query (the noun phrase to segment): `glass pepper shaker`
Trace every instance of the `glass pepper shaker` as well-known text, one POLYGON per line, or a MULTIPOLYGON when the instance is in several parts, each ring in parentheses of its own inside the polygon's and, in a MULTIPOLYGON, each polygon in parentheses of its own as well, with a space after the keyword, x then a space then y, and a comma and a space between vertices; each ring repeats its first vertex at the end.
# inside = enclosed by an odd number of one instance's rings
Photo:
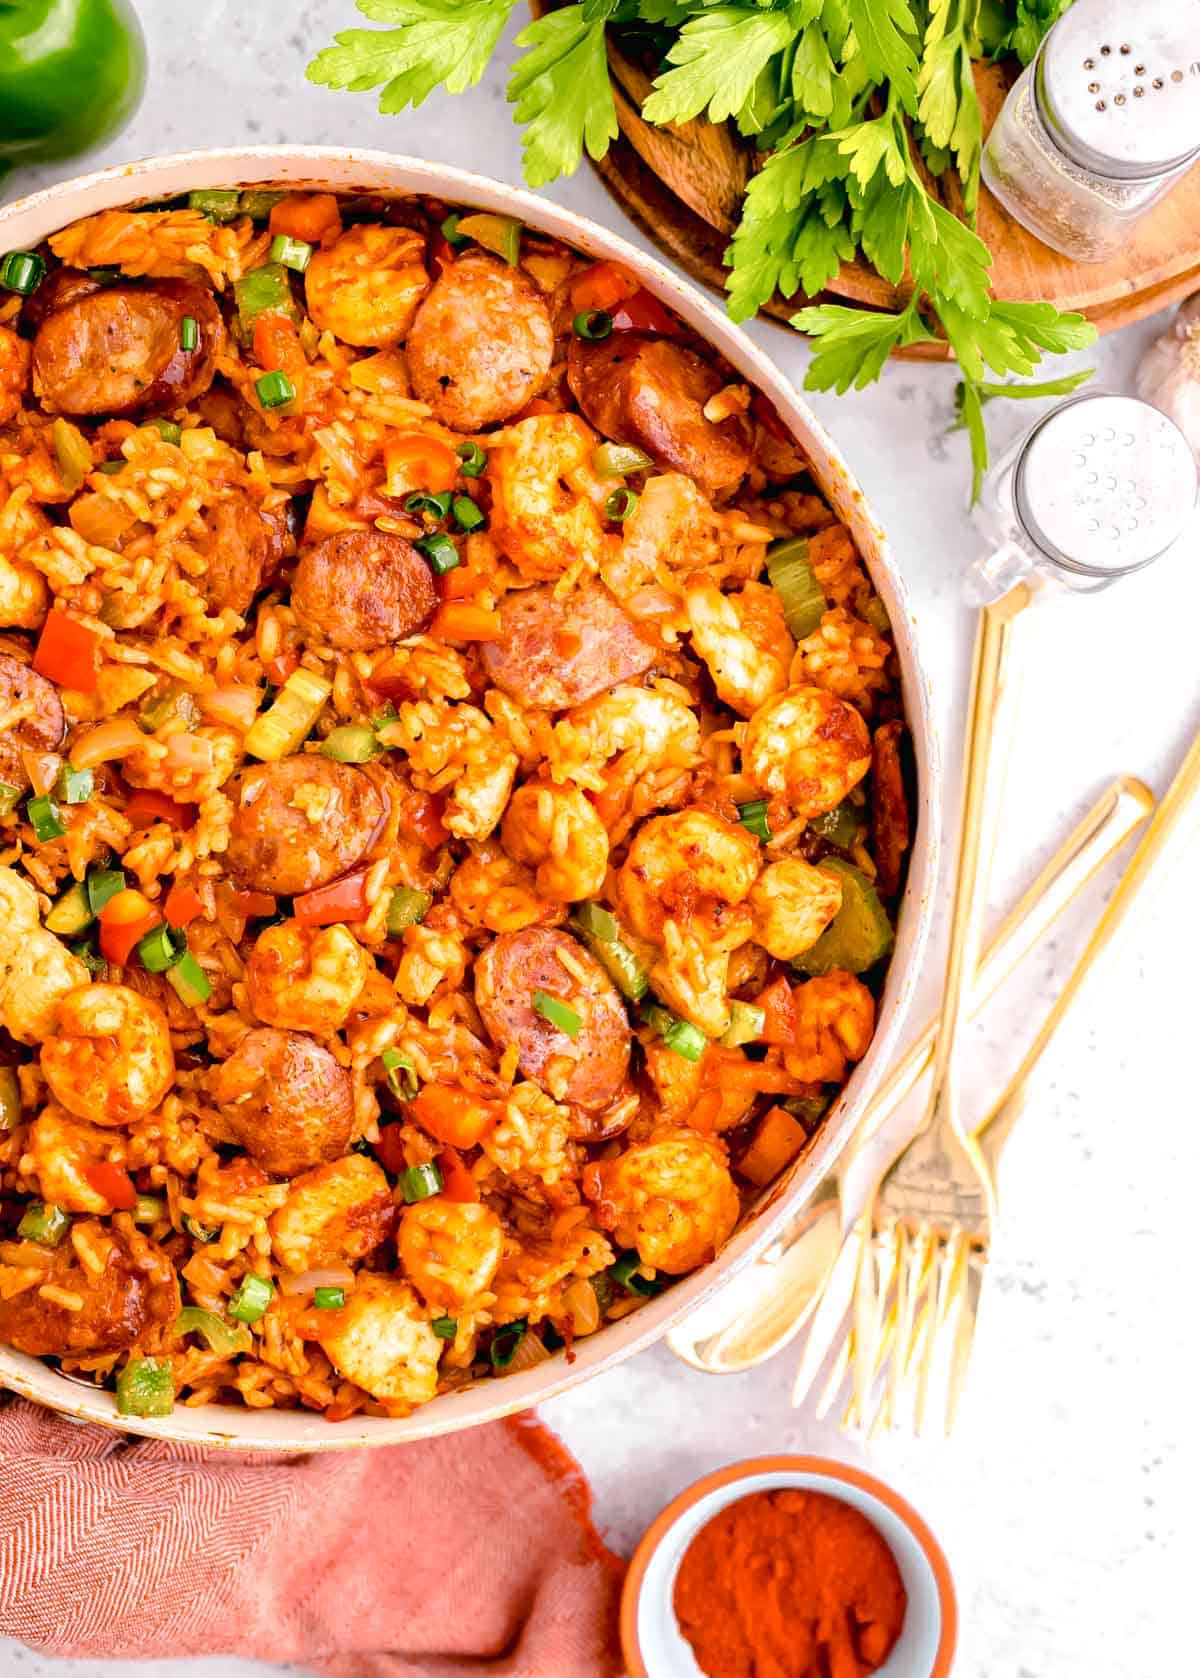
POLYGON ((1012 88, 988 138, 983 157, 983 178, 1007 211, 1046 244, 1080 262, 1100 261, 1118 251, 1131 225, 1162 198, 1200 156, 1200 0, 1077 0, 1046 36, 1037 55, 1012 88))
POLYGON ((978 602, 997 598, 1034 572, 1076 591, 1093 592, 1156 561, 1178 542, 1194 518, 1200 486, 1196 457, 1181 430, 1165 414, 1140 398, 1096 390, 1069 398, 1033 426, 1002 455, 988 475, 972 518, 987 547, 970 573, 970 592, 978 602))

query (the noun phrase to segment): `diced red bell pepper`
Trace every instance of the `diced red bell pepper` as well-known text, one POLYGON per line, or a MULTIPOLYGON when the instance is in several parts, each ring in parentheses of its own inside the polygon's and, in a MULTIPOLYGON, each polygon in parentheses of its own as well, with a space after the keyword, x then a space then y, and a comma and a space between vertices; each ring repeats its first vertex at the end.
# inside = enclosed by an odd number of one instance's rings
POLYGON ((229 904, 235 913, 247 919, 264 918, 274 916, 277 911, 277 900, 274 895, 258 891, 229 888, 229 904))
POLYGON ((294 898, 294 914, 297 921, 306 926, 319 926, 337 923, 360 922, 367 918, 369 907, 366 896, 366 870, 359 870, 294 898))
POLYGON ((203 903, 198 893, 190 886, 176 882, 172 885, 164 904, 164 915, 167 922, 172 928, 184 928, 203 913, 203 903))
POLYGON ((281 687, 286 681, 288 676, 297 668, 299 661, 298 653, 289 648, 276 656, 262 661, 263 672, 273 687, 281 687))
POLYGON ((617 304, 639 292, 640 286, 636 277, 617 264, 609 261, 602 261, 592 265, 571 282, 570 289, 571 304, 577 313, 596 311, 611 312, 617 304))
POLYGON ((428 1082, 408 1105, 409 1115, 438 1141, 459 1148, 474 1147, 497 1122, 499 1115, 498 1104, 475 1096, 456 1086, 428 1082))
POLYGON ((457 1149, 449 1146, 437 1157, 443 1180, 443 1194, 447 1200, 462 1204, 478 1202, 480 1198, 478 1185, 475 1178, 463 1161, 457 1149))
POLYGON ((94 692, 97 685, 96 651, 100 639, 96 632, 56 606, 48 613, 33 659, 33 668, 41 675, 61 686, 85 692, 94 692))
POLYGON ((196 818, 196 806, 179 803, 168 796, 154 789, 137 789, 132 793, 125 806, 125 814, 135 830, 149 827, 160 821, 165 822, 181 831, 186 831, 194 825, 196 818))
POLYGON ((757 1005, 763 1009, 765 1017, 760 1039, 773 1047, 789 1047, 793 1044, 796 1028, 795 1006, 791 987, 786 977, 781 974, 755 999, 757 1005))
POLYGON ((430 634, 449 642, 490 642, 502 639, 503 631, 499 612, 460 600, 446 602, 438 609, 430 626, 430 634))
POLYGON ((444 803, 440 796, 420 793, 414 795, 405 802, 400 815, 400 826, 407 834, 430 850, 436 849, 449 838, 449 833, 442 821, 444 803))
POLYGON ((114 1210, 125 1211, 132 1210, 136 1207, 137 1195, 133 1182, 127 1170, 107 1162, 99 1162, 84 1168, 84 1175, 89 1185, 111 1205, 114 1210))
POLYGON ((613 328, 616 332, 635 331, 664 336, 681 336, 684 329, 682 323, 649 293, 643 289, 617 305, 611 312, 613 328))
POLYGON ((104 905, 98 917, 100 925, 99 940, 100 953, 106 961, 116 965, 125 965, 139 940, 162 921, 162 915, 139 890, 128 888, 119 892, 104 905))
POLYGON ((294 323, 285 315, 277 311, 265 310, 255 318, 253 336, 253 353, 255 361, 266 371, 303 372, 307 366, 307 361, 294 323))
POLYGON ((408 1168, 408 1162, 405 1154, 402 1135, 405 1126, 399 1124, 392 1124, 381 1129, 379 1141, 373 1147, 379 1161, 390 1174, 399 1176, 408 1168))

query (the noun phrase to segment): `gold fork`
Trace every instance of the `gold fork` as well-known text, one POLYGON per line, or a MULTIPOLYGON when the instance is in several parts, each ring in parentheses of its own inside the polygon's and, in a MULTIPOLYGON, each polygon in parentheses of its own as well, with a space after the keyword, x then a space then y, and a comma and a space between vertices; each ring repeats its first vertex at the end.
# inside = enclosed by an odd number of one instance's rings
MULTIPOLYGON (((1200 795, 1200 738, 1197 734, 1146 830, 1084 950, 1005 1089, 987 1113, 976 1134, 993 1179, 1003 1149, 1025 1107, 1030 1081, 1046 1050, 1098 962, 1119 935, 1140 892, 1200 795)), ((901 1369, 900 1385, 917 1382, 917 1424, 920 1431, 933 1370, 940 1357, 948 1365, 945 1410, 947 1430, 953 1424, 974 1336, 983 1266, 968 1256, 946 1280, 944 1298, 927 1291, 925 1308, 908 1330, 895 1310, 877 1333, 873 1356, 878 1374, 881 1344, 889 1343, 891 1370, 901 1369), (956 1323, 949 1350, 939 1332, 950 1318, 956 1323)), ((889 1388, 872 1418, 863 1403, 859 1381, 846 1419, 873 1430, 897 1419, 896 1384, 889 1388)), ((822 1413, 840 1386, 848 1365, 858 1360, 848 1341, 836 1362, 818 1413, 822 1413)))

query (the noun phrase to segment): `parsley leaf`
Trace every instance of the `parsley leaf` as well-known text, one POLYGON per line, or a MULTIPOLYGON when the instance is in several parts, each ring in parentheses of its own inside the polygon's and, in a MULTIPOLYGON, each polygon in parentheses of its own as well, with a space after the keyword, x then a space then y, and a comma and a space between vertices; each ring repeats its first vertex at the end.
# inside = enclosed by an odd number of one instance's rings
POLYGON ((850 388, 861 389, 878 377, 892 351, 901 346, 933 338, 918 313, 915 298, 898 314, 830 305, 807 307, 791 318, 791 325, 819 340, 805 380, 805 388, 819 390, 834 389, 840 395, 850 388))
POLYGON ((1024 65, 1032 60, 1044 36, 1070 6, 1073 0, 1007 0, 998 33, 990 29, 983 32, 987 49, 995 55, 1012 51, 1024 65))
POLYGON ((916 21, 907 0, 844 0, 857 48, 872 79, 881 83, 888 83, 903 107, 910 115, 916 113, 917 101, 916 81, 918 68, 913 42, 917 32, 916 21))
POLYGON ((739 321, 750 317, 777 291, 790 298, 800 289, 811 296, 820 291, 854 253, 855 243, 846 224, 848 204, 840 180, 848 170, 846 161, 824 136, 789 145, 773 153, 748 185, 741 221, 726 257, 732 268, 727 284, 730 316, 739 321))
POLYGON ((508 100, 515 105, 517 120, 528 125, 524 140, 524 171, 529 184, 538 187, 577 169, 585 145, 591 158, 602 158, 619 129, 608 71, 603 18, 588 21, 586 6, 574 5, 549 13, 528 26, 517 38, 516 46, 527 49, 512 71, 508 86, 508 100))
POLYGON ((346 30, 335 36, 336 45, 322 50, 306 69, 308 79, 321 85, 358 92, 383 86, 378 105, 382 114, 391 114, 421 103, 440 84, 450 93, 460 93, 480 80, 516 0, 357 0, 358 9, 368 18, 397 26, 386 30, 346 30))
POLYGON ((656 124, 689 121, 704 111, 714 123, 738 115, 749 102, 758 78, 772 59, 790 45, 794 29, 785 11, 750 11, 722 4, 687 19, 667 56, 671 67, 656 78, 654 91, 643 105, 644 120, 656 124))
POLYGON ((982 123, 972 70, 971 43, 980 0, 932 0, 918 82, 918 116, 930 144, 940 152, 953 155, 962 181, 964 206, 973 217, 978 201, 982 139, 982 123))
POLYGON ((1014 399, 1041 399, 1072 394, 1093 376, 1093 369, 1085 369, 1056 379, 1036 382, 998 384, 973 380, 962 380, 956 388, 955 403, 957 418, 951 430, 968 429, 973 470, 971 504, 978 500, 988 465, 989 453, 983 408, 987 402, 997 398, 1014 399))

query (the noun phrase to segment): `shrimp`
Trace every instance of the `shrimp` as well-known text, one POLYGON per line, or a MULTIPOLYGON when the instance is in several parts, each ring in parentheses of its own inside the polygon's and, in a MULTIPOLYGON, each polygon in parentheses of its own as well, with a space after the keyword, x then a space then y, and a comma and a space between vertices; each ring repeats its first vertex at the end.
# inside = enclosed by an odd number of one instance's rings
POLYGON ((554 726, 548 757, 555 780, 570 779, 592 791, 605 791, 604 767, 615 757, 621 757, 622 780, 628 774, 639 775, 650 769, 675 768, 683 770, 695 767, 701 759, 699 719, 686 700, 667 687, 642 688, 623 684, 571 711, 554 726))
POLYGON ((729 1171, 723 1145, 695 1131, 683 1128, 663 1130, 646 1141, 632 1146, 601 1169, 598 1215, 610 1226, 619 1247, 635 1248, 643 1265, 672 1274, 683 1274, 712 1259, 732 1232, 740 1212, 739 1196, 729 1171))
POLYGON ((291 920, 267 927, 258 938, 246 964, 245 979, 248 1004, 254 1015, 266 1024, 325 1037, 344 1026, 366 982, 371 965, 370 957, 345 926, 338 924, 313 929, 291 920))
POLYGON ((289 1184, 287 1198, 268 1220, 273 1250, 281 1265, 293 1272, 357 1262, 384 1242, 394 1225, 395 1207, 386 1175, 375 1161, 359 1154, 351 1154, 300 1175, 289 1184))
POLYGON ((104 1126, 123 1126, 155 1110, 172 1086, 176 1072, 166 1014, 156 1002, 123 986, 95 982, 68 993, 59 1004, 57 1032, 41 1045, 41 1069, 55 1099, 70 1112, 104 1126))
POLYGON ((310 317, 318 327, 357 347, 387 347, 403 341, 431 281, 424 264, 425 242, 420 233, 406 227, 363 224, 349 228, 327 248, 315 251, 305 274, 305 295, 310 317))
POLYGON ((792 687, 759 707, 749 719, 742 749, 742 769, 757 786, 774 795, 787 798, 795 814, 809 819, 834 809, 865 776, 871 765, 871 738, 866 723, 855 707, 816 686, 792 687))
POLYGON ((589 572, 599 571, 613 543, 606 537, 600 508, 612 486, 593 471, 590 458, 599 438, 577 414, 556 413, 525 418, 497 434, 489 451, 487 475, 493 494, 490 534, 498 547, 528 581, 554 581, 581 563, 589 572))
POLYGON ((714 583, 698 578, 688 586, 685 597, 694 648, 708 667, 719 698, 745 717, 788 686, 788 672, 796 647, 785 622, 781 600, 775 589, 757 582, 747 582, 739 593, 724 595, 714 583))
POLYGON ((498 933, 517 931, 532 925, 553 923, 563 912, 539 898, 532 869, 514 860, 495 841, 484 841, 462 861, 450 879, 449 898, 468 925, 498 933))
POLYGON ((114 1209, 110 1200, 93 1185, 89 1178, 89 1170, 111 1160, 113 1138, 110 1132, 70 1115, 60 1107, 51 1104, 45 1107, 30 1127, 25 1146, 44 1201, 72 1213, 109 1215, 114 1209))
POLYGON ((754 916, 754 938, 769 954, 783 961, 793 960, 813 945, 841 908, 842 886, 838 877, 797 857, 787 857, 766 867, 752 888, 749 899, 754 916))
POLYGON ((457 838, 481 840, 487 838, 499 822, 512 789, 519 763, 518 754, 482 710, 470 705, 430 700, 401 704, 398 717, 380 733, 385 744, 405 752, 420 791, 448 792, 445 826, 457 838))
POLYGON ((871 993, 856 977, 839 969, 797 985, 792 991, 796 1025, 794 1045, 783 1052, 786 1070, 801 1082, 844 1082, 849 1063, 860 1060, 870 1044, 875 1024, 875 1004, 871 993))
POLYGON ((633 513, 624 525, 620 549, 602 564, 601 575, 611 590, 628 608, 649 609, 660 629, 676 631, 687 628, 687 621, 672 587, 672 573, 705 567, 718 560, 717 515, 693 480, 677 472, 648 477, 633 513))
POLYGON ((318 1321, 315 1337, 339 1373, 379 1400, 405 1412, 433 1398, 437 1392, 438 1364, 444 1343, 436 1336, 413 1288, 404 1281, 364 1271, 341 1309, 313 1314, 318 1321))
POLYGON ((745 901, 761 867, 761 849, 751 834, 706 810, 693 808, 650 819, 636 834, 618 878, 618 899, 634 931, 663 951, 651 970, 651 984, 662 1000, 711 1037, 719 1036, 729 1024, 727 984, 729 954, 753 935, 753 915, 745 901))
POLYGON ((401 1217, 397 1238, 401 1267, 428 1305, 454 1317, 474 1305, 477 1310, 479 1298, 489 1288, 503 1255, 504 1233, 500 1219, 493 1210, 479 1203, 454 1203, 440 1196, 407 1206, 401 1217))
POLYGON ((609 844, 606 830, 593 805, 580 790, 542 782, 530 782, 517 789, 507 807, 501 829, 501 839, 511 858, 536 867, 536 887, 545 898, 564 903, 583 901, 597 895, 603 886, 608 866, 609 844))

